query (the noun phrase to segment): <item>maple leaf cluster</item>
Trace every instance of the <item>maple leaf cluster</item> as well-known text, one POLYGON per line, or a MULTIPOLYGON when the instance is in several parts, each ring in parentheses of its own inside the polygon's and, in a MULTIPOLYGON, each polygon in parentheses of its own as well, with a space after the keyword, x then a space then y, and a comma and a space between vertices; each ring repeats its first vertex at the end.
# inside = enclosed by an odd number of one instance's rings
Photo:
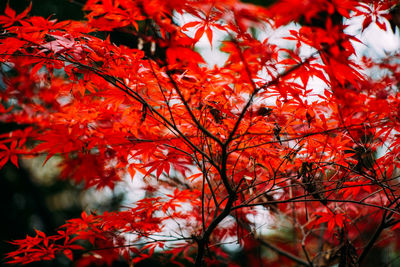
POLYGON ((7 255, 10 263, 25 263, 52 259, 62 253, 79 266, 105 263, 109 265, 121 259, 133 264, 152 256, 155 251, 164 251, 167 261, 179 263, 176 258, 182 257, 196 265, 233 263, 221 244, 233 239, 239 243, 251 267, 266 263, 270 266, 326 266, 338 263, 342 266, 361 265, 373 246, 400 246, 400 219, 399 154, 400 108, 398 51, 377 59, 357 54, 354 45, 361 40, 348 33, 345 21, 357 18, 360 32, 375 25, 382 31, 393 31, 386 26, 396 2, 388 0, 327 0, 307 1, 281 0, 267 7, 242 3, 236 0, 182 0, 178 1, 144 0, 88 0, 84 6, 86 17, 83 21, 61 21, 29 15, 30 6, 19 15, 8 6, 0 17, 0 42, 2 89, 0 93, 0 120, 5 123, 14 122, 25 127, 0 136, 0 168, 9 161, 18 167, 18 158, 46 155, 48 159, 55 155, 61 158, 61 178, 70 179, 91 189, 113 188, 129 174, 134 182, 141 177, 146 184, 144 197, 119 211, 100 214, 83 212, 81 218, 69 219, 53 236, 37 231, 35 236, 11 242, 19 248, 7 255), (119 30, 136 37, 146 44, 155 44, 165 50, 165 57, 156 57, 147 51, 112 43, 105 33, 119 30), (221 66, 209 66, 195 48, 202 38, 228 56, 221 66), (294 234, 290 241, 281 242, 269 237, 267 231, 259 231, 267 223, 278 230, 283 217, 294 234), (283 39, 292 44, 292 48, 272 41, 274 32, 287 24, 294 25, 283 39), (273 250, 277 257, 263 257, 253 249, 260 246, 273 250), (216 33, 226 36, 218 49, 214 46, 216 33), (178 15, 191 20, 181 25, 175 22, 178 15), (256 216, 268 216, 267 222, 256 221, 256 216), (261 38, 255 29, 268 33, 261 38))

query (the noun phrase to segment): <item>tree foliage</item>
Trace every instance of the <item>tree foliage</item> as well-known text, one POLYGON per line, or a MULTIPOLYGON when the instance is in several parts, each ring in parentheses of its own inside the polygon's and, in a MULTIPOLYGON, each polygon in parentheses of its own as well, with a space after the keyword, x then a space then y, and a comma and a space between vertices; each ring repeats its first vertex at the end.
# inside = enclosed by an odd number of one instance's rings
POLYGON ((170 263, 180 256, 198 266, 205 264, 234 264, 221 245, 233 239, 240 244, 251 266, 266 264, 280 266, 284 265, 327 266, 337 263, 341 266, 359 266, 374 246, 399 245, 400 211, 399 164, 400 142, 397 138, 400 130, 399 53, 392 53, 380 58, 357 54, 353 46, 360 40, 348 32, 346 21, 355 20, 360 32, 370 27, 377 27, 384 31, 392 31, 387 20, 397 3, 389 0, 323 0, 307 1, 281 0, 267 6, 258 6, 233 0, 173 0, 88 0, 84 6, 85 21, 58 20, 29 15, 30 7, 18 14, 8 6, 0 17, 2 28, 0 43, 2 85, 0 110, 2 123, 17 122, 25 127, 0 135, 0 167, 10 161, 18 167, 18 158, 42 155, 62 157, 61 177, 94 189, 113 188, 128 175, 134 180, 143 178, 145 197, 117 211, 101 213, 82 212, 81 217, 68 220, 52 235, 36 230, 36 235, 11 242, 18 247, 7 255, 10 263, 25 263, 52 259, 61 253, 81 266, 112 263, 121 259, 131 264, 139 262, 162 250, 170 263), (203 37, 215 48, 215 34, 226 35, 219 49, 229 56, 221 66, 209 66, 194 47, 203 37), (115 30, 140 40, 138 49, 113 43, 107 35, 115 30), (283 39, 293 44, 293 48, 272 41, 274 31, 293 22, 297 22, 283 39), (283 226, 289 229, 289 237, 274 238, 268 233, 281 231, 283 226), (275 257, 261 255, 254 249, 263 246, 275 252, 275 257), (183 24, 176 23, 178 15, 190 19, 183 24), (267 34, 261 39, 254 29, 267 34), (155 47, 164 51, 156 56, 155 47))

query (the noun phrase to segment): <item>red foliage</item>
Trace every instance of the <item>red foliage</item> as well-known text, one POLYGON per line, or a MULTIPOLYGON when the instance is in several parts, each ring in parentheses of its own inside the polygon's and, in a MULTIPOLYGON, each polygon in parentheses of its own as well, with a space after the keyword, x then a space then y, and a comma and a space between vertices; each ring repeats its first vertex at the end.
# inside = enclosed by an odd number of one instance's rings
POLYGON ((152 255, 154 251, 164 250, 172 263, 179 256, 199 266, 204 263, 211 265, 231 261, 220 245, 228 240, 236 240, 245 252, 249 263, 272 266, 293 265, 318 266, 338 263, 345 267, 360 264, 373 246, 400 244, 400 199, 399 176, 400 131, 399 54, 393 53, 381 59, 358 56, 353 45, 358 39, 347 33, 343 18, 358 18, 360 33, 373 24, 385 31, 389 11, 397 3, 389 0, 328 0, 308 1, 282 0, 269 7, 261 7, 232 0, 165 1, 157 0, 88 0, 85 7, 86 21, 60 21, 29 16, 30 7, 19 15, 8 6, 1 18, 0 49, 4 89, 0 93, 0 118, 2 122, 14 122, 30 126, 0 136, 0 168, 9 160, 18 167, 18 157, 42 155, 61 157, 62 178, 85 184, 86 188, 113 188, 127 175, 141 174, 146 184, 146 196, 119 211, 100 214, 82 212, 81 218, 68 220, 55 235, 48 236, 38 230, 36 236, 10 242, 19 248, 7 255, 10 263, 25 263, 51 259, 62 253, 80 266, 102 263, 110 265, 121 258, 133 264, 152 255), (97 37, 99 33, 114 30, 137 36, 146 44, 155 44, 165 51, 165 59, 97 37), (220 66, 209 67, 194 47, 204 35, 212 46, 217 32, 227 35, 220 50, 228 54, 228 59, 220 66), (298 22, 283 38, 293 43, 293 50, 271 41, 272 35, 261 39, 254 34, 255 28, 273 31, 292 22, 298 22), (273 237, 282 229, 273 223, 284 217, 292 237, 273 237), (259 217, 267 216, 273 231, 258 231, 266 222, 260 222, 259 217), (178 26, 173 19, 180 14, 194 19, 178 26), (262 256, 257 249, 262 246, 276 253, 262 256), (191 30, 194 34, 193 39, 187 35, 191 30))

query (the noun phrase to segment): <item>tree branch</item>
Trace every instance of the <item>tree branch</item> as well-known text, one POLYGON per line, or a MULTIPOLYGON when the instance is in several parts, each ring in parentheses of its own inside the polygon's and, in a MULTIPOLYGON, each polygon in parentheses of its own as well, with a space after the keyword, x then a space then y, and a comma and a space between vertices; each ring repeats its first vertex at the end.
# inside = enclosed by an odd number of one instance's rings
POLYGON ((263 240, 264 239, 257 238, 257 241, 261 242, 259 243, 267 247, 281 255, 286 257, 301 265, 306 266, 313 266, 306 261, 292 254, 277 247, 263 240))

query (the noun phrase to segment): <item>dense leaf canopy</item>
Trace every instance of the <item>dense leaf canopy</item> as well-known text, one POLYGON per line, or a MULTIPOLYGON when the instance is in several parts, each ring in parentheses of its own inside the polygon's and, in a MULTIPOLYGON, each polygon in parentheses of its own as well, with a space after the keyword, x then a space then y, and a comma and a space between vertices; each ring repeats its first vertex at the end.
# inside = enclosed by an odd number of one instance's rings
POLYGON ((129 176, 133 182, 143 179, 145 195, 137 201, 114 212, 86 211, 78 218, 68 220, 53 234, 48 235, 38 230, 35 236, 11 242, 18 247, 7 256, 11 263, 25 263, 52 259, 62 253, 80 266, 105 263, 109 265, 122 259, 131 264, 144 260, 156 252, 163 251, 166 261, 173 262, 180 258, 197 265, 226 264, 235 265, 222 244, 234 240, 246 254, 249 266, 291 266, 295 265, 314 266, 356 266, 362 263, 373 247, 391 245, 396 251, 400 243, 400 197, 399 176, 400 130, 399 51, 377 57, 368 52, 356 52, 357 36, 348 30, 350 24, 360 33, 373 27, 382 32, 396 31, 397 2, 388 0, 317 0, 311 1, 281 0, 267 6, 258 6, 233 0, 88 0, 84 6, 85 21, 58 20, 29 15, 30 7, 18 14, 8 5, 0 18, 1 90, 0 118, 2 122, 15 122, 25 126, 0 136, 0 167, 10 161, 17 166, 20 159, 41 155, 62 157, 61 177, 98 190, 115 187, 129 176), (227 60, 211 67, 195 47, 204 40, 227 55, 227 60), (116 31, 139 41, 134 47, 113 42, 108 35, 116 31), (262 256, 255 248, 262 246, 276 253, 262 256), (274 34, 285 27, 290 29, 277 42, 274 34), (289 232, 286 236, 273 237, 284 228, 289 232), (222 42, 216 42, 216 36, 224 36, 222 42))

